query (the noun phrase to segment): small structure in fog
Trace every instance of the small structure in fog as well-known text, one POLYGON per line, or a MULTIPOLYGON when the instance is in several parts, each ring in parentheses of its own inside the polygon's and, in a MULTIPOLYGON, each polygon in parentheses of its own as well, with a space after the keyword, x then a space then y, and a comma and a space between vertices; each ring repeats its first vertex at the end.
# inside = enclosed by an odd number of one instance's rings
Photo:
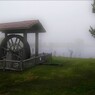
POLYGON ((33 65, 41 63, 46 61, 47 57, 50 54, 39 54, 39 33, 43 33, 46 32, 44 28, 40 22, 38 21, 40 20, 31 20, 29 21, 22 21, 18 22, 4 23, 0 24, 0 31, 5 34, 5 37, 1 43, 0 48, 0 64, 4 64, 2 65, 0 65, 1 66, 0 68, 7 69, 16 70, 20 70, 33 66, 33 65), (35 33, 35 55, 31 57, 31 53, 29 44, 27 40, 27 33, 35 33), (22 36, 18 34, 23 34, 23 36, 22 36))

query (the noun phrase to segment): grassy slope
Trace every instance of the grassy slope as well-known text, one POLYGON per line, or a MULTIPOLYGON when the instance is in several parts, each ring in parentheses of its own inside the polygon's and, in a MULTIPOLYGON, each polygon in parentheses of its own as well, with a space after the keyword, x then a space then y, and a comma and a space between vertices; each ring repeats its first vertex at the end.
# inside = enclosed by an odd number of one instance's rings
POLYGON ((0 95, 95 95, 95 59, 77 59, 61 58, 55 57, 57 58, 53 58, 53 63, 63 64, 63 66, 55 66, 43 65, 37 66, 25 71, 21 72, 16 72, 6 71, 4 72, 0 71, 0 95))

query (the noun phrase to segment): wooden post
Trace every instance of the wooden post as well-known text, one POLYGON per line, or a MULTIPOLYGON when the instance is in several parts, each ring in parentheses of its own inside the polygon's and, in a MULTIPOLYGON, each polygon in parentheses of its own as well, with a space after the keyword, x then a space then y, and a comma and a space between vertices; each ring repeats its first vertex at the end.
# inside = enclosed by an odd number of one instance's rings
POLYGON ((39 44, 39 40, 38 42, 39 38, 39 34, 37 33, 35 33, 35 56, 38 56, 39 50, 39 46, 38 48, 39 44))
POLYGON ((7 38, 7 33, 5 33, 5 38, 7 38))
POLYGON ((24 32, 23 37, 24 35, 24 41, 27 41, 27 33, 24 32))
MULTIPOLYGON (((6 40, 8 35, 6 32, 5 35, 6 40)), ((7 48, 7 42, 4 48, 8 49, 7 48)), ((6 56, 5 55, 5 60, 6 60, 6 56)), ((6 61, 5 62, 6 65, 6 61)))

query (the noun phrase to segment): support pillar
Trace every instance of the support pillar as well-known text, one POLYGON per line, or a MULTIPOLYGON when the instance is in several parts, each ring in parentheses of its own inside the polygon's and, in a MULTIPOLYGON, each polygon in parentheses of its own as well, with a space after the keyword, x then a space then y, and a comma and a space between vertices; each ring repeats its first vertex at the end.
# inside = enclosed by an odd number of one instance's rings
MULTIPOLYGON (((5 34, 5 38, 7 38, 8 34, 6 32, 5 34)), ((5 47, 6 49, 7 47, 7 42, 5 47)))
POLYGON ((5 33, 5 38, 7 38, 7 33, 5 33))
POLYGON ((27 41, 27 33, 24 33, 23 35, 24 37, 24 41, 27 41))
POLYGON ((35 33, 35 56, 38 56, 39 50, 39 33, 35 33))

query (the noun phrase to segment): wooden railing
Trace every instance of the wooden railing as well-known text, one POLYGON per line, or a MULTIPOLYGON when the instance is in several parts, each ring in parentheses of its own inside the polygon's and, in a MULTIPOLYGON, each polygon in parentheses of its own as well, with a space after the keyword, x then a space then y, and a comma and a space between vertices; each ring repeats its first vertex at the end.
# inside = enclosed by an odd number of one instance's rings
POLYGON ((5 70, 20 70, 21 69, 21 65, 20 67, 21 63, 20 61, 10 60, 0 60, 0 69, 5 70))
POLYGON ((46 64, 48 61, 48 64, 51 63, 52 58, 52 54, 48 54, 44 53, 42 54, 38 55, 40 56, 29 58, 31 59, 27 59, 23 61, 23 67, 22 68, 24 69, 34 66, 38 64, 46 64))
POLYGON ((8 70, 12 70, 21 71, 25 69, 30 68, 36 65, 41 64, 45 64, 49 63, 47 64, 51 63, 52 58, 52 54, 44 53, 40 54, 39 55, 39 56, 34 57, 36 56, 34 56, 29 59, 19 61, 15 60, 0 60, 0 69, 4 70, 2 71, 8 70))

